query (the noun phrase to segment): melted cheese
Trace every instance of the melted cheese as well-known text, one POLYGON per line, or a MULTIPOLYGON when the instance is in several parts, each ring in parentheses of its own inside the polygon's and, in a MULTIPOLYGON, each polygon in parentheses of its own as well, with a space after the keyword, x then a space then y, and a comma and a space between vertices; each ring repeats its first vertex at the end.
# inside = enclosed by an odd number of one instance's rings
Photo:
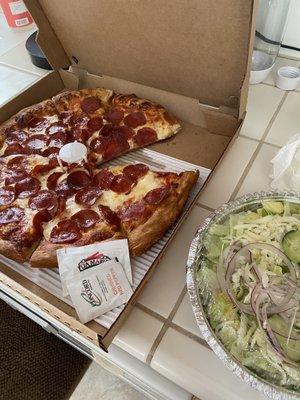
POLYGON ((105 205, 109 207, 114 211, 121 207, 125 201, 130 201, 135 202, 140 200, 144 197, 146 193, 161 186, 162 186, 162 179, 155 177, 155 174, 150 170, 145 176, 139 179, 137 185, 133 187, 129 194, 122 194, 124 193, 119 194, 111 190, 104 191, 102 195, 99 200, 101 205, 105 205))

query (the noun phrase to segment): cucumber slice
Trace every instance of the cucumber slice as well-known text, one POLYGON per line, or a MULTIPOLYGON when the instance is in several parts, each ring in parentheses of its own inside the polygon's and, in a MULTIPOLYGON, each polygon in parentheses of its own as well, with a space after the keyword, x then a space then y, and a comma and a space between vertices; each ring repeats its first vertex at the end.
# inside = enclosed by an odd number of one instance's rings
MULTIPOLYGON (((290 339, 287 344, 287 338, 289 334, 289 327, 283 320, 283 319, 276 315, 269 318, 269 323, 272 329, 275 330, 277 339, 282 349, 289 359, 298 362, 300 361, 300 342, 297 340, 290 339)), ((292 338, 294 332, 292 330, 292 338)))
POLYGON ((283 237, 282 244, 283 249, 285 253, 293 263, 300 263, 300 232, 299 230, 297 231, 293 231, 289 232, 283 237))

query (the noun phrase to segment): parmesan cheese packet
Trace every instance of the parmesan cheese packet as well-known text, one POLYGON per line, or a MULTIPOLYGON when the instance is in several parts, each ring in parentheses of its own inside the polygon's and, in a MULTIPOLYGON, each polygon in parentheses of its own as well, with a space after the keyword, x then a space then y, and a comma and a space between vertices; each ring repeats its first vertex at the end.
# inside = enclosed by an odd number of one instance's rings
POLYGON ((127 278, 131 285, 133 284, 132 273, 127 239, 123 239, 121 240, 117 240, 77 247, 70 247, 57 250, 57 255, 62 288, 64 297, 68 296, 68 291, 66 281, 71 276, 82 273, 84 270, 101 265, 102 266, 109 261, 114 260, 120 263, 123 268, 127 278))
POLYGON ((86 323, 111 310, 127 302, 133 293, 132 289, 121 264, 114 260, 106 262, 100 266, 89 268, 78 274, 68 277, 66 281, 67 288, 79 318, 82 323, 86 323))

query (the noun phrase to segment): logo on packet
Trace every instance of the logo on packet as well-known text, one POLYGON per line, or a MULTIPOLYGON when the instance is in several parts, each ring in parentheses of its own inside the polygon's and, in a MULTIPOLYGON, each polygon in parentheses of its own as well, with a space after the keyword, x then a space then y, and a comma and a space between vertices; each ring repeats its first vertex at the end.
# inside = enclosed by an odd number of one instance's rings
POLYGON ((97 252, 93 254, 84 259, 81 260, 78 264, 78 268, 81 272, 87 269, 101 264, 107 261, 111 260, 111 258, 101 253, 97 252))
POLYGON ((89 281, 85 279, 85 280, 82 281, 82 286, 81 297, 88 303, 94 307, 100 306, 102 304, 102 300, 100 296, 95 293, 91 284, 90 281, 89 281))

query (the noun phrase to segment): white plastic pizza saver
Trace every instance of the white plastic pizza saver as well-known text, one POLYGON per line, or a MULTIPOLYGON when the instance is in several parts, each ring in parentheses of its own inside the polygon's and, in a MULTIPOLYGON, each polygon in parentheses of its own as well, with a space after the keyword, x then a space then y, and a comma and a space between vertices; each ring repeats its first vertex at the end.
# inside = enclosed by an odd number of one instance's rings
POLYGON ((76 163, 80 161, 85 159, 87 155, 87 149, 85 145, 76 141, 75 142, 69 143, 60 148, 59 154, 59 158, 63 161, 67 162, 68 163, 76 163))
POLYGON ((284 90, 295 90, 297 87, 300 81, 300 69, 295 67, 289 66, 285 66, 278 69, 276 79, 276 86, 281 89, 284 90))

